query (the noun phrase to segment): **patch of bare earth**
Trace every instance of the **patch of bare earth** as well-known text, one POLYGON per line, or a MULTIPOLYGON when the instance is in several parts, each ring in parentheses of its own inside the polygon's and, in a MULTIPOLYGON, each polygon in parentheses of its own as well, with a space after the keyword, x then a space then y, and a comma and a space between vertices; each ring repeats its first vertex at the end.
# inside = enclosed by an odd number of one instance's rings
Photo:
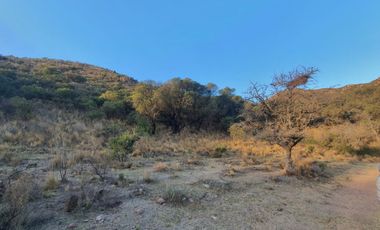
POLYGON ((380 229, 380 202, 377 198, 376 191, 376 179, 378 175, 377 165, 373 164, 368 165, 359 165, 350 170, 344 177, 340 178, 341 188, 336 191, 331 199, 331 203, 332 209, 337 216, 335 220, 337 230, 338 229, 380 229))
MULTIPOLYGON (((93 180, 82 186, 77 176, 69 174, 69 183, 47 194, 42 198, 32 203, 31 208, 34 219, 29 225, 29 229, 179 229, 351 229, 379 229, 379 204, 376 200, 375 180, 377 175, 375 164, 339 165, 329 165, 330 174, 336 176, 320 180, 281 176, 281 169, 262 165, 243 165, 238 157, 233 156, 222 158, 199 157, 194 160, 191 156, 183 157, 165 156, 157 158, 142 158, 134 159, 135 167, 112 171, 114 180, 119 180, 118 183, 93 180), (65 211, 65 203, 72 194, 76 194, 81 202, 72 212, 65 211), (87 206, 81 197, 83 189, 91 206, 87 206), (166 167, 157 167, 157 162, 161 162, 166 167), (118 174, 124 174, 123 180, 117 178, 118 174)), ((43 177, 43 160, 40 160, 35 168, 28 169, 35 178, 43 177)))

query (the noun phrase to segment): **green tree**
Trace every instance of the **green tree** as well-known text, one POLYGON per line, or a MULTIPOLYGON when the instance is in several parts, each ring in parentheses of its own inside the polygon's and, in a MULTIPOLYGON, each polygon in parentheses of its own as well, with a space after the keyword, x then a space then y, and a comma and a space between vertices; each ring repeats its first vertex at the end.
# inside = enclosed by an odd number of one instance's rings
POLYGON ((157 104, 158 111, 160 112, 160 121, 167 125, 172 129, 173 133, 177 133, 187 126, 199 129, 202 125, 207 113, 206 109, 210 98, 210 92, 207 87, 196 82, 188 78, 183 79, 175 78, 160 86, 154 93, 154 99, 157 104))
POLYGON ((150 121, 151 127, 151 134, 155 134, 156 130, 156 125, 157 119, 159 115, 159 111, 157 107, 157 102, 155 97, 155 90, 158 88, 153 85, 154 84, 148 84, 142 83, 135 86, 131 96, 132 102, 134 107, 137 112, 144 116, 150 121))

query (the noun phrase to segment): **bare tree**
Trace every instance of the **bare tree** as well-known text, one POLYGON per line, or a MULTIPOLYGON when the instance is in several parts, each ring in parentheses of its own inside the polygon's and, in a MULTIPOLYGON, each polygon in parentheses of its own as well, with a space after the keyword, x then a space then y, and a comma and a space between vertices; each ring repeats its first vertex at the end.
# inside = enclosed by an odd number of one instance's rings
POLYGON ((286 151, 286 160, 285 169, 287 174, 294 174, 294 166, 292 158, 292 149, 304 139, 304 131, 307 127, 311 126, 318 116, 317 103, 309 97, 306 97, 302 88, 306 88, 312 77, 319 71, 315 68, 306 68, 302 67, 286 74, 281 74, 274 77, 273 82, 269 85, 260 85, 256 83, 252 83, 248 91, 249 99, 255 106, 255 110, 253 119, 258 132, 257 136, 272 143, 278 144, 286 151))

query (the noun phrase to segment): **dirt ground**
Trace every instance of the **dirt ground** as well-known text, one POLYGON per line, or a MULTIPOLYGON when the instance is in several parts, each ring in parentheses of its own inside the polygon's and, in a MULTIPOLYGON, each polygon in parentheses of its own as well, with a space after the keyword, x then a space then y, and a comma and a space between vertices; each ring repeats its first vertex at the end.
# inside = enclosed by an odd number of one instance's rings
MULTIPOLYGON (((237 157, 216 158, 200 157, 195 160, 190 157, 174 157, 170 156, 136 160, 135 166, 130 169, 117 170, 112 172, 117 181, 117 175, 123 174, 123 184, 112 182, 100 182, 93 178, 83 186, 74 171, 70 172, 69 183, 31 203, 30 223, 27 229, 199 229, 364 229, 380 229, 380 203, 377 199, 375 181, 378 174, 376 164, 370 163, 343 164, 329 164, 329 178, 309 179, 282 176, 279 168, 269 168, 264 165, 242 165, 237 157), (92 207, 79 206, 72 212, 64 212, 65 201, 72 195, 77 193, 80 198, 85 186, 96 194, 101 194, 101 202, 93 200, 92 207), (159 171, 153 169, 157 161, 164 162, 168 167, 159 171), (172 201, 168 194, 180 194, 180 199, 172 201)), ((28 162, 36 167, 27 169, 37 176, 47 171, 46 165, 40 159, 32 159, 28 162)))

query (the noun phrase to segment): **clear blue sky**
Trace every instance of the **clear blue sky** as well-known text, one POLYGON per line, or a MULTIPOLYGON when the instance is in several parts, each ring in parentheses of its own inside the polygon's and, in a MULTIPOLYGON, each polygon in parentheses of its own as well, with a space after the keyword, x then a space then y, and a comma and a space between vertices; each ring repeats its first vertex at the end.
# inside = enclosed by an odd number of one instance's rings
POLYGON ((173 77, 189 77, 202 83, 213 82, 221 87, 228 86, 236 88, 238 93, 244 92, 250 81, 269 82, 273 74, 289 70, 300 65, 319 67, 320 71, 317 78, 317 87, 324 87, 371 81, 380 75, 380 0, 208 0, 65 0, 0 0, 0 54, 27 57, 45 57, 83 62, 101 66, 129 75, 139 80, 151 79, 162 82, 173 77))

